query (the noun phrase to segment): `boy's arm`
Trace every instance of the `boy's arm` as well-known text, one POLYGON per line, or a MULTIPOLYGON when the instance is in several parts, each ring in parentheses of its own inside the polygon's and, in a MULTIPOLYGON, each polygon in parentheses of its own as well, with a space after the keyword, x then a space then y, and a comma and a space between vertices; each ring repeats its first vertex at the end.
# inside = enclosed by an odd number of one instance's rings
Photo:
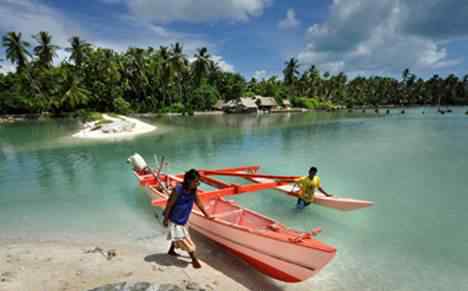
POLYGON ((196 195, 195 193, 196 197, 195 202, 198 207, 203 213, 207 218, 211 219, 215 218, 213 216, 209 215, 206 211, 204 206, 202 202, 197 193, 196 195))
POLYGON ((331 197, 334 196, 328 193, 320 186, 319 185, 318 190, 324 194, 328 197, 331 197))

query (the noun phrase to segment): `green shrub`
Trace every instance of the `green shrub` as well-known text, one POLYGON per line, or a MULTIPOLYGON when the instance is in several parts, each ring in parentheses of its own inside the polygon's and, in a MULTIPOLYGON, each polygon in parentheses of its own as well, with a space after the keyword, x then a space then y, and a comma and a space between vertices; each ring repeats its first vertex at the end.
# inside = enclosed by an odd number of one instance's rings
POLYGON ((311 98, 303 97, 295 97, 291 98, 291 104, 295 107, 304 108, 314 110, 333 110, 337 109, 337 105, 332 102, 333 101, 327 100, 322 100, 316 97, 311 98))
POLYGON ((319 103, 318 99, 314 98, 301 97, 297 96, 292 98, 291 99, 291 104, 295 107, 311 109, 315 109, 318 107, 319 103))
POLYGON ((336 105, 332 102, 329 100, 324 100, 326 101, 321 101, 315 109, 322 110, 335 110, 337 109, 337 105, 336 105))
POLYGON ((303 108, 304 106, 303 101, 301 97, 293 96, 295 97, 290 98, 291 104, 294 107, 303 108))
POLYGON ((218 91, 212 86, 204 82, 200 87, 194 90, 190 99, 188 105, 195 110, 210 110, 215 103, 217 102, 219 95, 218 91))
POLYGON ((242 97, 255 97, 256 94, 254 92, 250 91, 246 91, 243 95, 245 95, 242 97))
POLYGON ((185 107, 182 103, 178 102, 176 103, 175 103, 168 107, 168 111, 174 113, 183 113, 185 111, 185 107))
POLYGON ((77 111, 77 117, 83 121, 83 122, 87 122, 103 120, 102 113, 89 111, 85 110, 81 110, 77 111))
POLYGON ((113 102, 113 107, 115 112, 122 114, 127 114, 131 112, 131 107, 129 103, 124 99, 121 97, 117 97, 113 102))

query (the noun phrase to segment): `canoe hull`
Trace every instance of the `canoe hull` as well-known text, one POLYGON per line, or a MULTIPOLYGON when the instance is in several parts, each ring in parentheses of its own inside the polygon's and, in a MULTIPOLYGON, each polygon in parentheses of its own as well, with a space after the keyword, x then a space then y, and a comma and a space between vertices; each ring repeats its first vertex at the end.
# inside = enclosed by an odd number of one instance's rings
MULTIPOLYGON (((274 224, 274 221, 252 211, 243 209, 237 206, 233 202, 227 201, 222 198, 205 201, 206 210, 217 218, 213 220, 207 219, 195 206, 189 221, 190 228, 219 244, 224 248, 242 259, 259 271, 275 279, 288 283, 301 282, 315 275, 334 258, 336 252, 335 248, 324 244, 314 238, 294 243, 286 238, 300 234, 289 229, 287 233, 278 233, 269 229, 270 222, 274 224), (253 229, 240 223, 241 218, 236 217, 237 213, 244 213, 244 220, 251 223, 251 225, 256 225, 257 229, 253 229), (255 222, 256 218, 260 222, 255 222)), ((153 187, 145 186, 148 196, 152 200, 166 196, 153 187)))
POLYGON ((330 252, 308 251, 304 248, 298 245, 287 243, 282 243, 266 238, 261 238, 243 231, 203 221, 206 219, 193 214, 189 224, 193 229, 211 239, 241 258, 247 262, 259 271, 273 278, 284 282, 293 283, 303 281, 313 276, 321 270, 334 257, 336 252, 330 252))

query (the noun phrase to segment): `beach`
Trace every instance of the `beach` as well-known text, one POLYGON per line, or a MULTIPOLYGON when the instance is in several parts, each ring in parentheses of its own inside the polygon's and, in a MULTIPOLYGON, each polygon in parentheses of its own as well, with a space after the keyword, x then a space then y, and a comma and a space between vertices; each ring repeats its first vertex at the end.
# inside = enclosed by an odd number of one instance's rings
POLYGON ((155 282, 159 284, 171 284, 182 285, 190 283, 195 283, 207 290, 247 290, 246 288, 225 276, 202 261, 203 268, 199 270, 193 268, 186 257, 175 258, 158 251, 152 251, 140 245, 105 243, 100 243, 99 246, 87 243, 50 241, 38 242, 14 241, 0 242, 0 291, 55 290, 66 291, 74 291, 89 290, 107 284, 122 282, 155 282), (115 254, 115 256, 108 256, 108 254, 115 254))
POLYGON ((156 130, 156 127, 147 123, 141 121, 137 119, 124 116, 120 115, 117 117, 112 117, 107 114, 102 114, 103 120, 109 121, 111 127, 113 123, 114 124, 122 123, 127 124, 132 127, 127 130, 114 130, 107 125, 102 126, 104 127, 109 127, 109 131, 105 132, 102 128, 95 130, 96 126, 96 122, 86 123, 83 129, 73 135, 74 138, 97 139, 120 138, 126 138, 133 137, 139 135, 148 133, 156 130))
POLYGON ((0 291, 43 291, 78 291, 89 290, 109 284, 124 282, 147 282, 161 284, 172 284, 184 288, 174 290, 269 290, 306 291, 312 288, 311 282, 306 282, 295 284, 288 284, 273 280, 256 271, 238 258, 224 251, 221 247, 192 231, 193 236, 198 248, 198 255, 202 264, 202 269, 193 269, 188 255, 178 249, 179 257, 173 257, 166 254, 168 244, 163 235, 140 242, 114 242, 106 241, 92 242, 88 241, 36 240, 32 241, 22 240, 6 240, 0 241, 0 291), (190 284, 201 287, 199 289, 191 289, 190 284))

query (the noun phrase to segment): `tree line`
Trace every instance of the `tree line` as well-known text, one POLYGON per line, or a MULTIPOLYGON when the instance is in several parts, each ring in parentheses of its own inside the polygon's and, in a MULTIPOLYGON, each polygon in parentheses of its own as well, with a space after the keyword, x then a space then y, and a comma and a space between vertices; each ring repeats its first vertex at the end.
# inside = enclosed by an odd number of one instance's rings
POLYGON ((335 75, 325 72, 321 73, 315 65, 301 71, 299 61, 293 57, 285 63, 282 80, 275 76, 261 80, 252 79, 246 80, 241 74, 223 71, 210 55, 207 48, 199 48, 190 60, 179 42, 167 47, 129 48, 124 52, 117 52, 111 49, 97 47, 77 36, 71 38, 65 50, 69 53, 69 57, 57 64, 57 53, 60 47, 54 44, 52 36, 47 32, 42 31, 33 36, 34 45, 26 41, 21 33, 10 32, 2 37, 2 45, 5 50, 5 61, 16 65, 16 71, 0 75, 0 114, 35 113, 49 112, 54 114, 81 111, 116 112, 120 113, 139 112, 188 112, 210 110, 218 100, 227 101, 241 97, 258 95, 275 97, 278 102, 289 99, 294 106, 313 108, 331 108, 340 105, 349 107, 416 104, 425 105, 443 105, 468 104, 468 74, 461 78, 453 74, 443 78, 437 75, 427 80, 418 77, 407 69, 402 73, 401 79, 375 76, 365 77, 359 76, 350 80, 343 72, 335 75))

